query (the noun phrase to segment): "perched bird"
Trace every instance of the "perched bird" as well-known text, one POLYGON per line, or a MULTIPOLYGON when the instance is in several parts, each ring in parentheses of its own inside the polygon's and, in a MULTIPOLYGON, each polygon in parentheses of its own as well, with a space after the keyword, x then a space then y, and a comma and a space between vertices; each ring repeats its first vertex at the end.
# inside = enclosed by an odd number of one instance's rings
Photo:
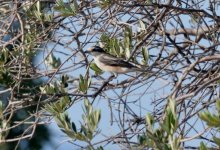
POLYGON ((114 56, 109 54, 102 49, 102 48, 98 46, 95 46, 90 48, 84 53, 88 53, 92 55, 96 64, 101 70, 109 72, 116 74, 119 73, 120 74, 131 72, 144 72, 146 71, 141 68, 139 68, 133 64, 126 61, 121 58, 118 58, 114 56))

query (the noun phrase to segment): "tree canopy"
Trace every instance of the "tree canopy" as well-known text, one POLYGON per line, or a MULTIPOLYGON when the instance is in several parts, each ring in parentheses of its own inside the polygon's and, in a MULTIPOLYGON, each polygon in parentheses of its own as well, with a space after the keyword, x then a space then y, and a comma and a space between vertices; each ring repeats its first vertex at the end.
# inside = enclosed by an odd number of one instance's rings
POLYGON ((1 97, 0 110, 0 148, 11 149, 22 149, 23 140, 30 143, 25 147, 40 149, 46 141, 50 142, 51 138, 47 128, 53 119, 75 149, 102 149, 113 146, 123 149, 198 149, 219 148, 220 144, 219 130, 220 124, 220 111, 219 88, 220 75, 219 28, 220 24, 219 7, 220 2, 216 1, 196 0, 166 0, 124 1, 96 0, 92 1, 60 0, 12 0, 4 1, 0 0, 0 93, 1 97), (84 53, 88 48, 95 45, 100 46, 111 55, 141 66, 146 72, 136 72, 113 76, 109 73, 103 71, 92 61, 92 57, 84 53), (70 110, 76 110, 79 105, 83 107, 74 115, 70 110), (37 139, 42 139, 36 144, 37 139), (15 145, 9 145, 12 141, 15 145), (112 131, 111 135, 107 129, 112 131))

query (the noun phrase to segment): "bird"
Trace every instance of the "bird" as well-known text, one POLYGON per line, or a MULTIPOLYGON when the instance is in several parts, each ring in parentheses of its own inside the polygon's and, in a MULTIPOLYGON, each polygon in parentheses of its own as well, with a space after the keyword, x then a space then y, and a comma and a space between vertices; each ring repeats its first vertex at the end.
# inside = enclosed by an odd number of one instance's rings
POLYGON ((108 53, 102 48, 98 46, 92 46, 94 47, 90 47, 85 53, 91 54, 93 56, 95 64, 102 70, 106 72, 109 72, 115 74, 124 74, 130 72, 144 72, 146 71, 141 68, 140 68, 133 64, 124 60, 124 59, 116 57, 108 53))

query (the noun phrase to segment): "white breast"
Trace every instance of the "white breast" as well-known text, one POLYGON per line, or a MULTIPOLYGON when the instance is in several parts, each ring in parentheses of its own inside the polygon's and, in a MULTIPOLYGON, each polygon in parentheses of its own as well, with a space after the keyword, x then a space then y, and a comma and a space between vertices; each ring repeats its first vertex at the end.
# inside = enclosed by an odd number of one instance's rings
POLYGON ((100 62, 99 59, 100 56, 96 56, 98 57, 94 57, 94 60, 96 64, 101 70, 106 71, 105 68, 106 65, 100 62))

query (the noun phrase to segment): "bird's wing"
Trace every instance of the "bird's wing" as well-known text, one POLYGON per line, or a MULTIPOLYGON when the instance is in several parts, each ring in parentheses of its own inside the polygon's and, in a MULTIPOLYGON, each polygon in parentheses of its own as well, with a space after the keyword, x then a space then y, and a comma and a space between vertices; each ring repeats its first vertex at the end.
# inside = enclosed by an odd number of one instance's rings
POLYGON ((130 68, 135 68, 137 67, 131 64, 132 63, 127 62, 120 58, 115 57, 109 54, 107 54, 103 55, 102 57, 100 57, 99 61, 105 64, 109 64, 111 66, 118 66, 130 68))

